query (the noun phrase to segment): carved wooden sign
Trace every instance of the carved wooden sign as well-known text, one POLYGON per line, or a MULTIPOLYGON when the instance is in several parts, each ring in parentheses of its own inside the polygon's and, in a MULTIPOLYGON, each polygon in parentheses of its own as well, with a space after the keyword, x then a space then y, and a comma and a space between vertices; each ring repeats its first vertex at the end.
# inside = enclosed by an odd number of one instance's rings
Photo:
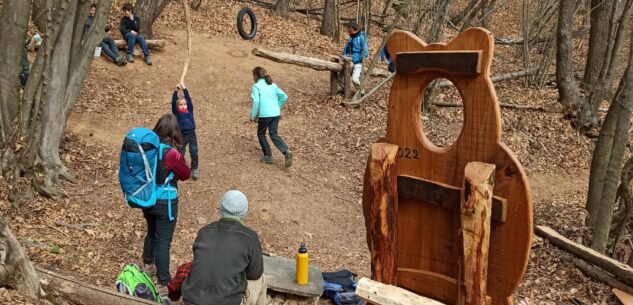
POLYGON ((532 236, 533 217, 531 195, 526 175, 516 157, 501 141, 501 125, 499 104, 490 77, 490 67, 493 55, 494 41, 490 31, 473 27, 446 44, 427 44, 409 32, 396 31, 388 41, 387 48, 394 56, 396 72, 389 99, 387 128, 385 137, 379 140, 381 146, 373 147, 365 176, 363 202, 369 246, 372 256, 372 276, 376 280, 404 288, 423 296, 432 298, 447 304, 482 304, 505 305, 513 304, 511 296, 519 284, 527 267, 532 236), (426 87, 436 78, 445 78, 454 83, 462 96, 464 107, 464 126, 456 142, 445 148, 436 147, 425 135, 421 121, 420 108, 426 87), (464 193, 486 188, 471 183, 478 180, 493 192, 466 199, 464 193), (471 177, 466 177, 466 166, 472 162, 484 163, 469 169, 471 177))

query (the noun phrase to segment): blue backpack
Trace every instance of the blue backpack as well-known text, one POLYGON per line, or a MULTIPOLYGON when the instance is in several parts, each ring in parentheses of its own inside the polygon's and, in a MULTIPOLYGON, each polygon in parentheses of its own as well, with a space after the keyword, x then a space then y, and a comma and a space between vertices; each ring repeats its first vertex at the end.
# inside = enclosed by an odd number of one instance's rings
POLYGON ((322 274, 324 281, 324 288, 323 297, 330 299, 335 305, 360 305, 365 304, 363 300, 356 296, 355 292, 357 284, 351 271, 345 269, 335 272, 323 272, 322 274))
POLYGON ((140 127, 130 130, 124 140, 120 156, 119 181, 126 201, 133 208, 138 208, 145 209, 153 207, 158 199, 163 199, 168 201, 169 218, 173 221, 171 213, 171 199, 177 199, 177 190, 168 183, 175 177, 172 171, 162 183, 156 181, 156 170, 159 163, 163 158, 163 152, 172 147, 161 143, 160 139, 156 133, 149 129, 140 127))

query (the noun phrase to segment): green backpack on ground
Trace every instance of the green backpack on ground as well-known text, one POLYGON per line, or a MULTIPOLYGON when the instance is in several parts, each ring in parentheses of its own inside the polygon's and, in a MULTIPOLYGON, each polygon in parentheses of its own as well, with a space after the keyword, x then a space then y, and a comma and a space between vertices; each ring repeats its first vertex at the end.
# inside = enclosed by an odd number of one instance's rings
POLYGON ((148 274, 140 270, 136 264, 127 264, 119 275, 116 280, 116 287, 119 292, 129 295, 153 301, 161 304, 165 304, 159 295, 153 282, 148 274))

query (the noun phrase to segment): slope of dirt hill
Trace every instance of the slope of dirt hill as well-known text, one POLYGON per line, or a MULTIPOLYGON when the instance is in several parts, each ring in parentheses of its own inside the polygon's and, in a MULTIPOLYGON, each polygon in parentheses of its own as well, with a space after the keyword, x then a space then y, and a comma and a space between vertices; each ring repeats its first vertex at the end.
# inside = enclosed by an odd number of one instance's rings
MULTIPOLYGON (((250 55, 251 48, 258 47, 324 58, 339 51, 341 44, 334 44, 317 34, 318 21, 295 13, 287 20, 272 16, 268 10, 255 7, 260 26, 257 38, 251 42, 240 40, 234 28, 235 16, 243 3, 235 1, 207 1, 200 12, 193 12, 195 33, 187 83, 194 101, 201 162, 201 180, 181 183, 181 200, 177 227, 172 247, 172 271, 179 264, 191 259, 191 246, 199 227, 218 218, 218 202, 223 193, 232 187, 245 191, 251 204, 246 223, 258 232, 265 252, 291 257, 301 242, 306 242, 310 250, 311 262, 326 271, 347 268, 369 276, 369 262, 361 204, 362 179, 369 146, 382 136, 385 130, 388 90, 382 90, 361 107, 352 109, 340 106, 340 97, 329 97, 329 74, 304 68, 273 63, 250 55), (254 124, 247 122, 250 109, 249 91, 252 84, 251 69, 258 65, 266 67, 276 82, 290 96, 279 131, 295 152, 296 162, 290 170, 284 170, 281 164, 282 156, 275 150, 276 165, 265 165, 257 162, 260 155, 254 124)), ((151 127, 161 115, 169 112, 172 89, 178 80, 185 58, 186 39, 178 2, 168 5, 156 28, 157 35, 167 42, 164 50, 153 53, 154 66, 147 66, 141 61, 122 67, 115 66, 103 58, 95 60, 67 129, 62 147, 63 159, 79 181, 79 185, 65 185, 69 198, 53 203, 37 197, 31 202, 10 203, 0 196, 0 209, 36 264, 74 275, 94 284, 111 287, 117 274, 126 262, 140 262, 145 226, 140 211, 128 208, 123 201, 117 179, 118 155, 123 135, 133 126, 151 127), (63 224, 79 224, 83 227, 70 227, 63 224)), ((528 173, 534 196, 535 223, 549 225, 575 241, 586 237, 583 209, 587 186, 589 162, 594 143, 575 132, 559 114, 502 109, 503 140, 516 154, 528 173)), ((574 268, 569 256, 535 236, 528 272, 514 297, 532 304, 616 304, 607 287, 591 281, 574 268)), ((448 145, 461 129, 461 109, 436 107, 424 117, 425 130, 434 142, 448 145)), ((556 104, 557 92, 552 86, 539 91, 525 88, 518 80, 496 84, 498 100, 509 103, 550 106, 556 104)), ((492 69, 495 74, 521 69, 518 50, 507 46, 498 46, 492 69)), ((25 300, 10 291, 0 290, 0 303, 24 304, 25 300)), ((493 23, 503 37, 517 36, 516 30, 493 23)), ((448 89, 438 95, 445 101, 460 101, 455 92, 448 89)), ((372 49, 381 41, 379 35, 370 38, 372 49)), ((516 14, 507 17, 519 26, 516 14)), ((7 189, 0 178, 0 193, 7 189)))

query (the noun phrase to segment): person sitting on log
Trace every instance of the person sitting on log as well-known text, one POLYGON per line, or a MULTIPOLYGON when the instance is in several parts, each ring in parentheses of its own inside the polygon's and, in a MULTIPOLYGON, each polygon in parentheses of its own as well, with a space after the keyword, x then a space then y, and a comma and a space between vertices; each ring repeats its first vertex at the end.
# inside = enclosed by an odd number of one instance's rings
POLYGON ((30 51, 37 51, 41 45, 43 40, 41 34, 38 30, 34 30, 36 31, 28 31, 31 33, 31 37, 27 39, 27 50, 30 51))
MULTIPOLYGON (((108 24, 105 29, 106 36, 102 40, 99 46, 104 53, 115 63, 120 66, 127 64, 127 61, 123 57, 119 55, 118 47, 113 39, 110 35, 111 28, 108 24)), ((96 5, 92 4, 89 10, 89 14, 87 18, 83 33, 85 34, 93 24, 96 13, 96 5)))
POLYGON ((194 254, 193 261, 179 266, 176 275, 168 285, 170 299, 175 302, 182 296, 185 305, 213 304, 236 305, 265 305, 267 301, 266 296, 267 287, 263 276, 263 258, 260 241, 256 232, 246 227, 242 220, 246 216, 248 209, 248 201, 245 195, 237 190, 230 190, 224 194, 220 204, 221 219, 204 227, 199 231, 193 246, 194 254))
POLYGON ((135 45, 139 45, 144 55, 145 63, 149 65, 152 65, 150 53, 144 36, 140 34, 140 18, 133 13, 133 7, 131 3, 125 3, 122 8, 124 16, 121 18, 120 25, 120 31, 124 39, 127 43, 127 62, 134 63, 133 53, 135 45))
MULTIPOLYGON (((352 81, 357 90, 360 86, 360 77, 363 66, 363 59, 369 56, 367 41, 364 33, 356 22, 351 21, 345 25, 349 35, 349 39, 343 50, 343 56, 351 57, 353 64, 352 81)), ((364 95, 363 91, 360 95, 364 95)))

